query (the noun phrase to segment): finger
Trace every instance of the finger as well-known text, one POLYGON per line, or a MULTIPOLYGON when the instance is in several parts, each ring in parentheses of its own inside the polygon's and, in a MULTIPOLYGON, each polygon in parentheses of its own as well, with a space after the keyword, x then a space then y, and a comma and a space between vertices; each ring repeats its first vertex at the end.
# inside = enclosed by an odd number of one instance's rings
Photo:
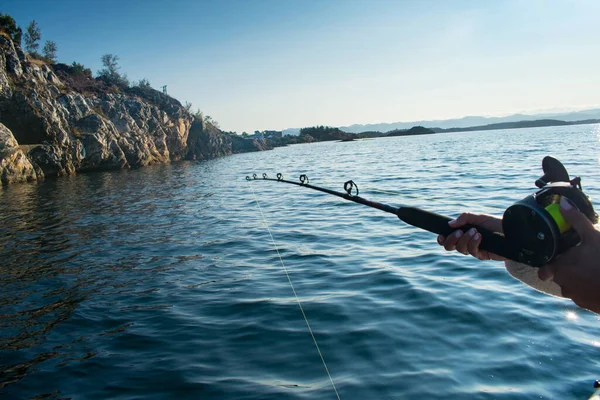
POLYGON ((477 258, 487 260, 485 259, 489 259, 489 255, 487 254, 480 254, 484 252, 479 250, 479 246, 481 242, 481 236, 475 229, 471 229, 474 230, 472 239, 470 241, 468 245, 468 253, 477 258), (481 255, 484 258, 480 258, 481 255))
POLYGON ((458 241, 463 234, 462 230, 457 230, 457 231, 447 237, 444 243, 444 248, 449 251, 455 250, 457 241, 458 241))
POLYGON ((560 209, 561 213, 567 222, 569 222, 578 234, 582 242, 588 239, 592 236, 595 231, 595 229, 591 221, 582 213, 575 208, 567 199, 563 197, 560 203, 560 209))
POLYGON ((451 227, 456 228, 468 224, 475 224, 475 225, 483 223, 489 219, 489 216, 485 215, 478 214, 474 214, 466 212, 461 214, 460 216, 453 220, 448 222, 451 227))
POLYGON ((443 246, 444 244, 445 239, 446 241, 446 237, 442 235, 439 235, 437 238, 438 245, 439 244, 443 246))
POLYGON ((469 254, 469 244, 472 240, 476 232, 475 228, 471 228, 471 229, 462 235, 462 236, 458 241, 456 245, 456 250, 465 255, 469 254))
POLYGON ((551 280, 553 281, 561 286, 567 282, 570 276, 569 271, 574 265, 578 265, 580 263, 579 259, 580 247, 574 247, 563 253, 550 263, 539 268, 538 273, 538 277, 542 280, 547 281, 551 280))
POLYGON ((538 269, 538 276, 540 280, 545 281, 549 281, 553 280, 555 273, 556 267, 558 267, 554 264, 546 264, 538 269))
POLYGON ((476 232, 471 241, 469 245, 469 253, 480 260, 484 261, 488 260, 503 261, 507 261, 507 259, 494 253, 489 252, 480 248, 481 243, 483 238, 480 233, 476 232))

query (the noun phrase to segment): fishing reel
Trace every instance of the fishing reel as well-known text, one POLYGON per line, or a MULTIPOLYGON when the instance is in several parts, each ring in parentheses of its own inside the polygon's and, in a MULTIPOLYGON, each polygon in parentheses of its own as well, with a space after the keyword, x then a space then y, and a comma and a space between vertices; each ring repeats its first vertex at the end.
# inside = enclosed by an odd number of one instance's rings
POLYGON ((345 193, 311 185, 305 175, 301 175, 299 182, 285 180, 279 173, 277 179, 269 178, 264 174, 260 180, 255 173, 252 178, 246 177, 248 181, 254 180, 275 181, 305 187, 332 195, 389 213, 395 214, 399 219, 408 224, 447 237, 458 229, 466 232, 475 227, 481 235, 482 239, 479 247, 497 255, 535 267, 539 267, 551 261, 557 256, 580 242, 579 236, 565 220, 560 212, 560 203, 563 198, 584 214, 594 225, 599 219, 588 197, 583 193, 580 178, 570 179, 565 167, 555 158, 548 156, 543 159, 542 166, 545 174, 534 183, 540 190, 509 207, 504 213, 502 221, 503 233, 494 232, 479 226, 465 225, 454 229, 448 225, 452 218, 415 207, 407 206, 396 207, 366 199, 358 196, 358 189, 354 181, 347 181, 344 185, 345 193))
POLYGON ((581 179, 577 177, 570 179, 569 175, 562 163, 553 157, 548 156, 543 159, 542 166, 544 175, 534 182, 540 190, 510 206, 504 213, 502 223, 506 244, 516 252, 513 259, 532 266, 541 266, 551 261, 557 256, 580 242, 580 238, 560 213, 559 206, 561 199, 565 198, 572 205, 581 212, 594 224, 598 222, 598 217, 589 198, 582 190, 581 179))

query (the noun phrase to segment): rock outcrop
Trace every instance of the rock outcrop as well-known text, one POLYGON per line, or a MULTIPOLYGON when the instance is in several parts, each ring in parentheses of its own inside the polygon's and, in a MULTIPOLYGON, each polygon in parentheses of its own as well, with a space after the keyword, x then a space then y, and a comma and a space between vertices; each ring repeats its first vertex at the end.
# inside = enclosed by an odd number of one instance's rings
POLYGON ((38 177, 36 170, 23 151, 19 148, 18 144, 10 130, 0 123, 0 180, 2 184, 6 184, 27 181, 35 181, 38 177))
POLYGON ((272 147, 266 143, 265 139, 260 139, 250 138, 248 139, 237 136, 231 136, 232 144, 232 152, 235 153, 270 150, 272 147))
POLYGON ((218 129, 211 125, 207 124, 203 121, 193 121, 188 137, 188 159, 193 160, 203 160, 232 154, 232 140, 230 136, 222 134, 218 129))
POLYGON ((7 37, 0 35, 0 176, 3 184, 37 180, 47 177, 73 174, 79 171, 101 170, 136 167, 185 159, 207 159, 231 154, 235 152, 265 150, 266 146, 249 141, 241 146, 236 135, 227 134, 209 124, 195 120, 178 101, 149 87, 124 88, 112 86, 63 64, 49 65, 42 62, 29 62, 24 52, 7 37))

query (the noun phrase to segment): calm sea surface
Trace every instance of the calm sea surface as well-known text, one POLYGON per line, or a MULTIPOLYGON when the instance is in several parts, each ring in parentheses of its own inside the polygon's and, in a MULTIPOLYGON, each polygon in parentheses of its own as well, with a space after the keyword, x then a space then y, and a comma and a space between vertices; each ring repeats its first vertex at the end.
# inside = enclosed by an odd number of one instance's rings
POLYGON ((445 134, 291 146, 272 151, 237 155, 207 162, 185 162, 134 170, 86 174, 34 184, 13 185, 0 190, 0 398, 143 399, 337 399, 332 380, 341 399, 586 399, 600 373, 600 316, 577 308, 569 301, 541 294, 510 277, 501 263, 485 262, 441 250, 432 234, 405 225, 391 215, 300 187, 273 182, 246 182, 245 175, 282 172, 290 180, 305 172, 313 183, 340 191, 345 180, 355 180, 362 196, 393 205, 412 205, 452 216, 466 210, 497 214, 535 190, 533 181, 541 175, 541 158, 550 153, 563 161, 572 175, 582 175, 584 187, 593 200, 600 197, 600 125, 445 134), (270 237, 268 224, 332 378, 327 374, 270 237))

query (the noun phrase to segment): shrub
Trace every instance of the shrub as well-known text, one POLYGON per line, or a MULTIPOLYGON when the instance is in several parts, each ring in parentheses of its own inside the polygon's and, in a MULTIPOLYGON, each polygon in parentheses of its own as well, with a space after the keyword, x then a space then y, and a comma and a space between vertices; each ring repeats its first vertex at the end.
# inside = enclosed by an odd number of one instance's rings
POLYGON ((74 61, 71 65, 72 70, 68 72, 75 75, 80 74, 86 75, 90 77, 92 76, 92 72, 91 69, 87 68, 82 64, 75 62, 74 61))
POLYGON ((121 88, 127 88, 131 85, 126 75, 126 74, 121 75, 118 71, 120 68, 118 64, 119 57, 115 55, 111 54, 106 54, 101 57, 104 68, 99 71, 98 72, 97 78, 105 82, 110 85, 114 85, 121 88))
POLYGON ((151 88, 151 85, 148 79, 144 78, 142 79, 133 86, 136 86, 144 89, 147 88, 151 88))
POLYGON ((0 32, 6 33, 13 41, 19 45, 21 45, 22 32, 21 28, 17 26, 15 21, 10 15, 6 14, 0 14, 0 32))
POLYGON ((53 41, 46 41, 46 42, 43 48, 43 55, 45 59, 49 61, 54 62, 56 61, 56 57, 57 47, 55 42, 53 41))
POLYGON ((104 82, 93 78, 91 70, 76 62, 69 66, 61 63, 50 65, 59 78, 70 88, 80 93, 101 93, 107 90, 107 84, 104 82))

